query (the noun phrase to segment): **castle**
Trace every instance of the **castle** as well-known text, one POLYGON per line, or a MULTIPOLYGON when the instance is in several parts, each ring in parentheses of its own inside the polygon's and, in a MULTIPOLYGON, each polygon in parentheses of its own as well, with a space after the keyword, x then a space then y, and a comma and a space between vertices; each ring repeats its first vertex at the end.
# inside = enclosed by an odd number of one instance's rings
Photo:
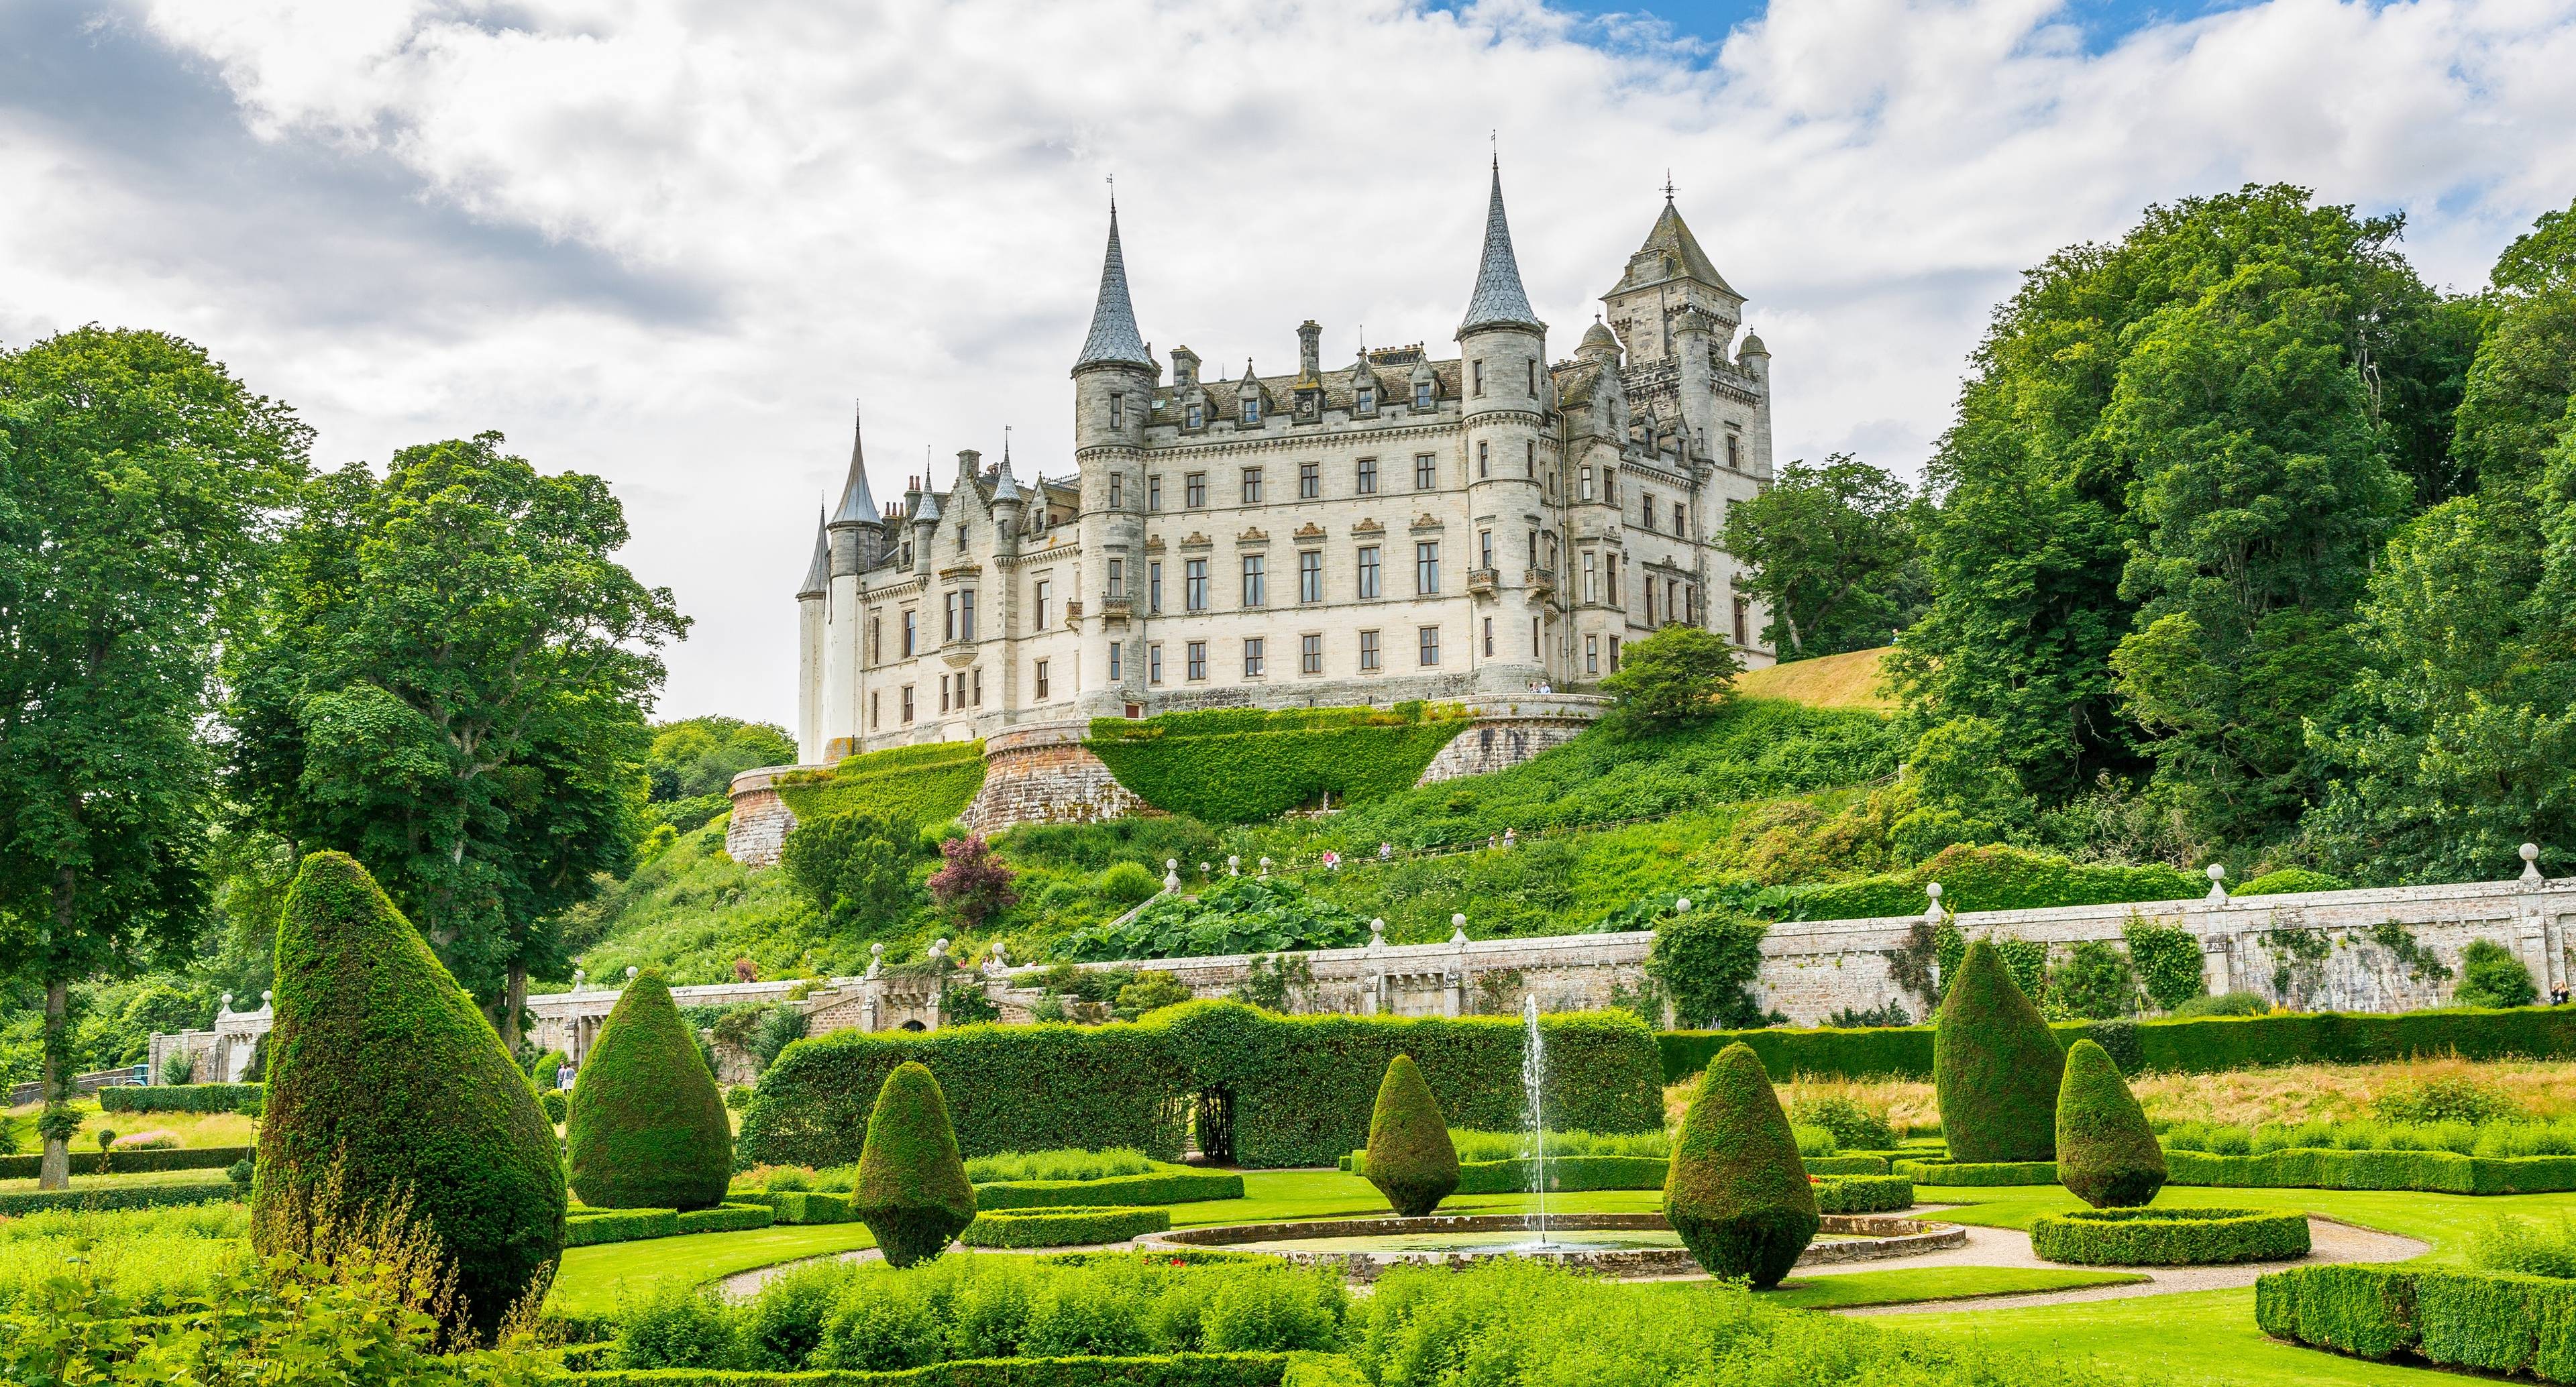
POLYGON ((844 491, 819 528, 800 593, 799 753, 807 765, 894 745, 993 736, 1024 725, 1224 706, 1338 706, 1592 690, 1620 665, 1622 644, 1682 621, 1726 635, 1750 667, 1772 662, 1760 639, 1768 617, 1717 540, 1729 504, 1758 495, 1772 474, 1768 353, 1757 335, 1738 335, 1744 299, 1716 271, 1669 196, 1569 361, 1553 361, 1518 271, 1496 167, 1480 261, 1451 359, 1435 359, 1419 345, 1367 351, 1337 370, 1323 367, 1317 323, 1300 324, 1294 374, 1210 379, 1189 347, 1172 349, 1167 377, 1136 325, 1114 206, 1094 316, 1073 368, 1076 423, 1073 474, 1023 480, 967 450, 947 491, 913 477, 899 505, 874 501, 855 435, 844 491))

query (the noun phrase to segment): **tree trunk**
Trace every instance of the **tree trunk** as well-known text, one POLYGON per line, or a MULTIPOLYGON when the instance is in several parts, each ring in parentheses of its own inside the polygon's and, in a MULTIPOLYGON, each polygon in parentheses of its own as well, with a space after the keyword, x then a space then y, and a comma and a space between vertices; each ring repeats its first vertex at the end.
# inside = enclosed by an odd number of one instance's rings
POLYGON ((1798 625, 1787 604, 1783 602, 1777 609, 1777 613, 1789 633, 1792 644, 1793 658, 1803 657, 1803 640, 1798 625))
MULTIPOLYGON (((73 1081, 68 1052, 68 988, 65 982, 53 979, 45 984, 44 1025, 42 1044, 42 1081, 44 1112, 49 1116, 69 1106, 73 1081)), ((43 1140, 39 1172, 39 1189, 56 1190, 68 1188, 69 1134, 48 1122, 43 1140)))
POLYGON ((513 960, 508 969, 498 1027, 500 1037, 506 1051, 516 1058, 521 1040, 521 1019, 526 1003, 528 976, 524 962, 513 960))

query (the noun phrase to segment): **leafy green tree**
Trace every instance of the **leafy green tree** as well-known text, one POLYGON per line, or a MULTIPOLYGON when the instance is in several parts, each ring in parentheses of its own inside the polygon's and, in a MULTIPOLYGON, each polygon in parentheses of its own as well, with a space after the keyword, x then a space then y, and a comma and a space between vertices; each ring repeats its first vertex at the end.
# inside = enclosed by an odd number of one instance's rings
POLYGON ((1641 736, 1671 731, 1716 716, 1742 666, 1732 646, 1714 631, 1672 623, 1652 635, 1626 645, 1617 671, 1602 681, 1603 691, 1618 700, 1603 720, 1603 725, 1620 735, 1641 736))
POLYGON ((2088 1019, 2103 1020, 2134 1016, 2138 1010, 2138 982, 2130 958, 2122 950, 2106 942, 2088 940, 2073 944, 2066 959, 2050 970, 2047 981, 2048 995, 2056 1013, 2088 1019))
POLYGON ((0 354, 0 825, 0 974, 28 980, 42 992, 42 1186, 64 1187, 72 1132, 71 986, 82 979, 183 960, 208 913, 204 862, 214 766, 199 737, 218 645, 237 625, 270 546, 275 516, 305 474, 310 432, 283 405, 253 394, 196 346, 165 334, 87 327, 0 354))
POLYGON ((1375 1100, 1367 1145, 1366 1179, 1383 1194, 1400 1217, 1421 1217, 1435 1212, 1440 1202, 1456 1190, 1461 1177, 1457 1155, 1438 1101, 1409 1055, 1399 1053, 1389 1062, 1375 1100))
POLYGON ((644 762, 653 801, 662 802, 726 793, 735 774, 752 768, 796 764, 798 751, 787 731, 774 725, 715 715, 706 715, 656 725, 644 762))
POLYGON ((2467 372, 2464 393, 2456 415, 2453 449, 2459 470, 2489 496, 2526 489, 2543 475, 2543 457, 2563 432, 2568 399, 2576 393, 2576 204, 2567 210, 2547 213, 2503 252, 2490 275, 2490 287, 2480 304, 2489 327, 2467 372))
POLYGON ((920 898, 911 881, 914 827, 857 810, 824 815, 798 824, 789 834, 781 852, 780 865, 801 894, 837 926, 844 928, 882 928, 906 915, 920 898))
POLYGON ((2532 1005, 2537 991, 2527 967, 2514 953, 2489 940, 2473 940, 2461 950, 2461 979, 2452 999, 2457 1006, 2506 1008, 2532 1005))
POLYGON ((2006 749, 2000 725, 1977 717, 1956 717, 1931 727, 1918 739, 1906 767, 1911 806, 1898 815, 1889 835, 1902 858, 1917 862, 1956 844, 1993 843, 2024 834, 2034 817, 2035 803, 2022 787, 2006 749))
POLYGON ((1915 531, 1917 502, 1905 484, 1883 470, 1838 453, 1819 468, 1797 460, 1781 469, 1768 491, 1729 506, 1722 534, 1726 549, 1752 570, 1745 590, 1763 599, 1772 615, 1763 637, 1786 661, 1887 645, 1893 631, 1918 621, 1929 596, 1915 531))
POLYGON ((667 589, 646 588, 611 557, 628 540, 623 511, 600 479, 575 473, 543 476, 491 434, 400 450, 384 479, 355 464, 308 486, 269 612, 228 661, 236 795, 256 822, 303 848, 333 846, 365 859, 515 1048, 529 976, 561 977, 569 966, 555 920, 635 859, 646 709, 664 673, 656 648, 686 632, 667 589))
POLYGON ((1762 958, 1760 946, 1768 927, 1719 906, 1708 904, 1671 916, 1657 925, 1646 965, 1647 973, 1671 1000, 1678 1025, 1736 1029, 1759 1027, 1767 1023, 1753 984, 1758 980, 1762 958))

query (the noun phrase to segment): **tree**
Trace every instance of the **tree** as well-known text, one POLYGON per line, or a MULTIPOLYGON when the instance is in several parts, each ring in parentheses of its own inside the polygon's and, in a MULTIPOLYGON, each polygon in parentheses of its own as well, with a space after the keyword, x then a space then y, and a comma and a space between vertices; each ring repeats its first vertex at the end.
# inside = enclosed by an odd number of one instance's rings
POLYGON ((357 1236, 399 1210, 424 1225, 457 1279, 456 1324, 485 1338, 533 1292, 542 1293, 561 1255, 566 1199, 554 1127, 498 1037, 367 871, 348 855, 325 851, 304 859, 279 929, 275 1016, 252 1202, 252 1236, 262 1256, 312 1252, 336 1232, 357 1236))
POLYGON ((1990 941, 1981 939, 1970 943, 1954 976, 1947 977, 1934 1037, 1934 1080, 1943 1133, 1951 1158, 1963 1162, 2017 1162, 2050 1160, 2054 1149, 2054 1110, 2064 1063, 2063 1050, 1990 941))
POLYGON ((1398 1054, 1389 1062, 1375 1100, 1367 1145, 1366 1178, 1387 1198, 1399 1217, 1421 1217, 1435 1212, 1440 1202, 1456 1190, 1460 1180, 1459 1162, 1439 1104, 1410 1055, 1398 1054))
POLYGON ((779 862, 789 879, 820 913, 842 928, 882 927, 906 914, 918 898, 911 882, 911 846, 918 834, 909 827, 868 812, 856 810, 824 815, 798 823, 784 843, 779 862))
POLYGON ((941 1088, 929 1068, 910 1060, 889 1071, 871 1113, 861 1154, 858 1184, 851 1206, 876 1239, 888 1262, 898 1268, 938 1256, 976 1216, 976 1198, 965 1172, 941 1088))
POLYGON ((634 861, 647 706, 664 673, 655 649, 686 632, 667 589, 647 589, 611 557, 628 539, 622 510, 600 479, 575 473, 543 476, 489 434, 401 450, 381 481, 356 464, 308 486, 270 610, 229 662, 234 790, 251 818, 303 848, 336 847, 366 860, 515 1047, 529 976, 561 977, 568 967, 555 918, 634 861))
POLYGON ((1758 981, 1762 958, 1760 946, 1768 927, 1720 906, 1705 904, 1658 922, 1646 965, 1647 972, 1672 1001, 1676 1021, 1685 1027, 1756 1028, 1767 1023, 1753 984, 1758 981))
POLYGON ((1784 1278, 1822 1226, 1813 1190, 1806 1176, 1791 1127, 1759 1058, 1741 1042, 1727 1046, 1704 1070, 1673 1144, 1664 1199, 1666 1217, 1693 1257, 1713 1277, 1744 1277, 1756 1289, 1770 1289, 1784 1278))
POLYGON ((776 726, 712 714, 655 725, 644 763, 654 801, 663 802, 726 793, 735 774, 753 768, 795 764, 798 752, 788 732, 776 726))
POLYGON ((2502 946, 2488 940, 2473 940, 2461 950, 2460 980, 2453 997, 2454 1005, 2474 1007, 2505 1008, 2531 1006, 2537 995, 2530 973, 2523 961, 2502 946))
POLYGON ((1602 722, 1619 735, 1642 736, 1669 731, 1715 716, 1742 667, 1734 649, 1718 634, 1692 626, 1672 624, 1625 647, 1618 670, 1603 680, 1602 689, 1618 701, 1602 722))
POLYGON ((2149 1203, 2167 1180, 2165 1156, 2138 1102, 2105 1049, 2090 1038, 2077 1040, 2068 1051, 2056 1107, 2055 1156, 2060 1184, 2094 1207, 2137 1207, 2149 1203))
POLYGON ((953 912, 965 929, 978 929, 988 919, 1018 902, 1011 886, 1015 873, 991 854, 989 842, 978 833, 961 839, 950 839, 940 844, 945 866, 929 878, 928 885, 934 901, 953 912))
POLYGON ((72 1132, 71 984, 180 960, 194 942, 209 900, 204 868, 213 766, 198 736, 218 644, 236 625, 270 547, 275 517, 305 473, 310 431, 283 405, 253 394, 193 344, 159 333, 86 327, 0 354, 0 825, 0 974, 26 979, 42 991, 42 1187, 64 1187, 72 1132))
POLYGON ((717 1085, 658 968, 645 970, 627 984, 586 1057, 571 1097, 565 1129, 572 1189, 585 1205, 601 1208, 707 1209, 722 1202, 731 1172, 731 1126, 717 1085))
POLYGON ((2543 456, 2562 434, 2569 398, 2576 393, 2576 203, 2570 209, 2542 214, 2533 229, 2509 244, 2490 273, 2490 289, 2481 302, 2490 329, 2476 348, 2457 413, 2452 448, 2460 472, 2475 481, 2477 491, 2490 496, 2526 491, 2544 474, 2543 456))
POLYGON ((1834 454, 1819 468, 1798 460, 1781 469, 1768 491, 1729 506, 1722 533, 1725 548, 1752 571, 1741 589, 1765 601, 1772 617, 1762 636, 1786 661, 1886 645, 1895 630, 1918 621, 1929 596, 1915 531, 1917 503, 1905 485, 1890 474, 1844 454, 1834 454))
POLYGON ((1911 806, 1898 815, 1890 830, 1891 841, 1904 861, 1920 861, 1956 844, 1994 843, 2020 834, 2028 829, 2037 809, 2013 769, 2000 726, 1983 718, 1956 716, 1930 728, 1917 739, 1906 767, 1911 806))
POLYGON ((2108 942, 2087 940, 2071 946, 2067 959, 2050 970, 2046 986, 2054 1013, 2095 1020, 2107 1020, 2133 1016, 2138 1012, 2138 981, 2129 955, 2108 942))

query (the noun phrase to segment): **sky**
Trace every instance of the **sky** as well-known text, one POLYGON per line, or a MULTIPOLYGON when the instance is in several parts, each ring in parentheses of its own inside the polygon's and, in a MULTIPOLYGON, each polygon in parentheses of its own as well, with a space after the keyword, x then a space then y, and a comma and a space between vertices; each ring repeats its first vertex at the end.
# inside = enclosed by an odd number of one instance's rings
POLYGON ((1297 323, 1321 322, 1328 360, 1417 341, 1447 355, 1476 268, 1489 159, 1498 156, 1523 276, 1564 357, 1674 186, 1677 203, 1772 351, 1779 461, 1847 452, 1912 478, 1943 431, 1967 355, 2022 271, 2062 246, 2118 237, 2149 204, 2276 180, 2407 221, 2404 249, 2432 283, 2472 291, 2509 239, 2576 191, 2576 0, 2148 4, 2127 0, 1737 0, 1635 7, 1590 0, 1323 0, 1222 4, 1188 0, 625 0, 7 0, 0 33, 0 347, 90 322, 179 332, 315 425, 317 464, 385 463, 397 447, 496 429, 538 467, 604 475, 628 509, 627 564, 694 618, 656 713, 793 720, 796 604, 819 503, 845 470, 856 406, 881 501, 925 469, 946 486, 957 450, 1011 447, 1019 475, 1070 473, 1071 365, 1092 308, 1113 176, 1138 320, 1159 354, 1186 343, 1216 371, 1292 369, 1297 323))

